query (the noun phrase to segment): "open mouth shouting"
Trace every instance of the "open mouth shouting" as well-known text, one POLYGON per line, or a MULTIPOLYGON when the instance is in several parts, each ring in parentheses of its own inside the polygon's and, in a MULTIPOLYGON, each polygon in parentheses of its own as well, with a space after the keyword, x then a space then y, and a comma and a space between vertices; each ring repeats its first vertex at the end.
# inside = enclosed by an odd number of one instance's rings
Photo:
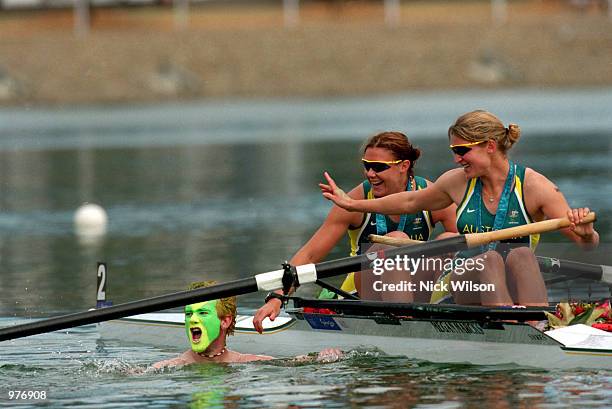
POLYGON ((196 344, 200 342, 202 335, 202 331, 200 328, 194 327, 190 329, 191 337, 193 343, 196 344))

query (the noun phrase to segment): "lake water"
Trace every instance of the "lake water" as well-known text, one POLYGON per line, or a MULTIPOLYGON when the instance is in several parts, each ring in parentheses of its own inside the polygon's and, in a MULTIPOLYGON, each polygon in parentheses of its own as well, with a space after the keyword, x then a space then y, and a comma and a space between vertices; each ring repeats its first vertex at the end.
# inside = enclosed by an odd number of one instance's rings
MULTIPOLYGON (((545 235, 542 252, 595 263, 612 264, 609 241, 612 226, 607 215, 612 203, 612 89, 592 90, 423 93, 356 99, 197 102, 148 106, 2 109, 0 117, 0 327, 25 319, 81 311, 94 304, 96 262, 103 260, 109 265, 108 295, 116 304, 181 290, 192 281, 204 279, 231 280, 278 268, 307 240, 326 215, 331 205, 321 198, 317 185, 326 169, 347 189, 361 181, 358 148, 365 137, 385 129, 403 130, 424 151, 416 172, 432 180, 453 165, 445 130, 460 113, 483 107, 522 127, 523 137, 512 156, 554 180, 573 206, 589 206, 599 213, 600 249, 587 255, 576 251, 557 234, 545 235), (103 240, 90 242, 74 235, 72 220, 76 208, 84 201, 102 204, 109 214, 109 231, 103 240)), ((0 343, 0 405, 6 402, 6 389, 13 388, 47 390, 50 398, 40 404, 56 407, 222 407, 305 406, 347 407, 470 407, 474 406, 603 407, 612 405, 612 374, 608 371, 537 371, 522 368, 443 365, 385 356, 373 351, 354 351, 338 363, 295 366, 285 361, 252 365, 206 366, 168 372, 128 375, 132 370, 173 355, 174 351, 132 347, 101 340, 93 325, 62 334, 0 343)), ((254 308, 261 304, 264 294, 241 296, 239 305, 254 308)), ((347 255, 348 243, 342 243, 328 258, 347 255)), ((609 289, 594 285, 588 291, 609 297, 609 289)), ((317 290, 307 286, 302 294, 311 295, 317 290)), ((586 289, 590 283, 579 282, 574 284, 586 289)))

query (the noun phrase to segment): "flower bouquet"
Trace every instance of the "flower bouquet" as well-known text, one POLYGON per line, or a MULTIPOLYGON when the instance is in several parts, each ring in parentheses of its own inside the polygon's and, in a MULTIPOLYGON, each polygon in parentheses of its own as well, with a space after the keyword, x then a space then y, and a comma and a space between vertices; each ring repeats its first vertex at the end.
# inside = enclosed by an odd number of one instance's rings
POLYGON ((548 319, 548 329, 555 329, 571 325, 579 324, 583 324, 607 331, 612 331, 612 310, 610 300, 604 300, 604 301, 588 303, 584 302, 564 302, 557 304, 555 313, 544 312, 548 319))

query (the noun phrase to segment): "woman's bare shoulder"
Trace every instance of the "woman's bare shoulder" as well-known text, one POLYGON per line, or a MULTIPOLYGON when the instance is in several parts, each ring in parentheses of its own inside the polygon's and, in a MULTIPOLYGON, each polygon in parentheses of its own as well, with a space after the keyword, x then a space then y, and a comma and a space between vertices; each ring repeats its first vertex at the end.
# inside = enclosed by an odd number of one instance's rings
POLYGON ((434 182, 434 186, 451 198, 453 202, 458 204, 466 188, 468 179, 466 177, 464 170, 459 168, 449 170, 444 173, 434 182))

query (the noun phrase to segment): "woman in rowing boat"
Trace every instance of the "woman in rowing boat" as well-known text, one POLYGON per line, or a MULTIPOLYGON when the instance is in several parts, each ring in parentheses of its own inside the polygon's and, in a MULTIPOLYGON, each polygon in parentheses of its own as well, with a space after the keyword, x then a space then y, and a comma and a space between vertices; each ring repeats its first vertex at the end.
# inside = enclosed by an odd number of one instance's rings
MULTIPOLYGON (((323 223, 311 238, 293 257, 290 261, 294 266, 318 262, 324 258, 348 231, 352 257, 367 250, 369 234, 387 235, 425 241, 430 238, 435 224, 441 222, 446 232, 456 232, 455 222, 454 205, 450 204, 432 212, 423 210, 390 216, 374 213, 361 214, 349 212, 334 205, 323 223)), ((414 167, 421 151, 414 147, 402 132, 383 132, 369 138, 362 147, 362 162, 366 179, 347 194, 354 199, 373 199, 404 191, 421 191, 432 183, 414 174, 414 167)), ((365 299, 380 298, 381 294, 372 290, 372 286, 365 283, 361 286, 362 275, 350 273, 340 288, 344 291, 351 293, 357 292, 365 299)), ((259 332, 263 332, 262 321, 266 318, 275 319, 280 311, 281 301, 275 298, 268 297, 266 304, 257 311, 254 318, 254 325, 259 332)), ((411 302, 414 295, 416 301, 429 301, 429 293, 416 291, 404 294, 411 302)), ((411 279, 422 281, 433 280, 432 271, 421 270, 411 279)), ((390 280, 391 274, 384 278, 390 280)))
MULTIPOLYGON (((464 114, 449 128, 448 135, 455 162, 462 168, 448 171, 427 189, 393 194, 374 200, 361 200, 343 192, 326 172, 327 184, 320 184, 324 196, 339 206, 353 212, 376 212, 385 214, 412 213, 424 209, 441 209, 453 204, 457 204, 457 228, 460 234, 502 229, 567 215, 572 225, 561 232, 581 247, 592 248, 599 244, 599 236, 591 223, 578 225, 589 212, 588 208, 570 209, 564 196, 550 180, 532 169, 524 167, 509 160, 507 152, 520 138, 520 128, 514 124, 506 126, 494 115, 486 111, 478 110, 464 114)), ((504 305, 547 305, 547 293, 534 252, 539 236, 513 239, 510 244, 492 244, 486 248, 458 254, 455 260, 465 266, 468 259, 473 259, 472 268, 451 274, 451 268, 438 278, 439 289, 432 296, 432 302, 452 301, 461 304, 504 305), (491 284, 495 291, 465 291, 462 283, 491 284)))

